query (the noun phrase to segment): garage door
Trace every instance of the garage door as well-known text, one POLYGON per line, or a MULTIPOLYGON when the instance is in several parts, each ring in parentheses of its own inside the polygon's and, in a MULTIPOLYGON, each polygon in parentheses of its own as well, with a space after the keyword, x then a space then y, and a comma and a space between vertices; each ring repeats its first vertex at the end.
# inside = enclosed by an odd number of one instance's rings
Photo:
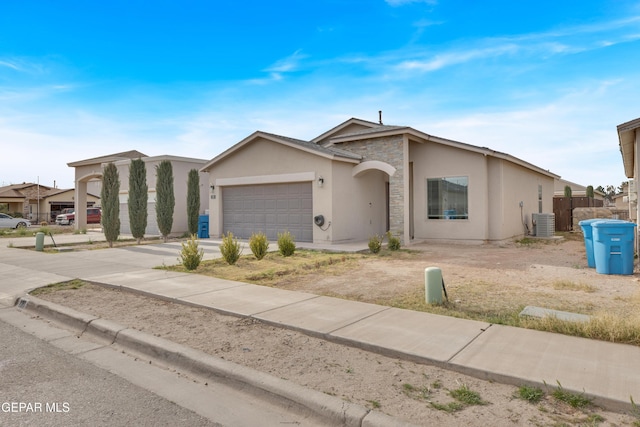
POLYGON ((223 232, 230 231, 240 239, 249 239, 252 233, 264 232, 269 240, 276 241, 278 233, 288 231, 300 242, 313 242, 312 186, 311 182, 295 183, 224 187, 222 187, 223 219, 223 232))

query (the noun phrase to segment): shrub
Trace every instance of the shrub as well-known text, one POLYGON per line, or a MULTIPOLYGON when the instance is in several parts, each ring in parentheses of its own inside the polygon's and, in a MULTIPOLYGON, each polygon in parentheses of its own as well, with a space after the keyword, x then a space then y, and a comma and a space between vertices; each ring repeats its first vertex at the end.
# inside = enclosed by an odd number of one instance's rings
POLYGON ((249 245, 252 252, 255 257, 259 260, 263 259, 266 254, 268 250, 269 244, 267 237, 264 233, 261 232, 252 234, 249 241, 249 245))
POLYGON ((541 388, 526 385, 522 385, 524 386, 519 387, 517 394, 518 397, 531 403, 538 403, 544 396, 544 392, 541 388))
POLYGON ((184 267, 188 270, 196 270, 203 258, 204 250, 198 248, 198 239, 194 233, 187 241, 182 243, 182 247, 181 254, 179 260, 184 267))
POLYGON ((36 231, 38 232, 42 232, 46 235, 51 233, 51 230, 49 226, 47 225, 43 225, 36 231))
POLYGON ((240 245, 237 239, 233 235, 230 230, 226 236, 223 235, 222 243, 220 249, 223 259, 230 265, 234 265, 240 257, 241 250, 240 245))
POLYGON ((288 231, 283 233, 278 233, 278 245, 279 251, 282 256, 287 257, 293 255, 295 251, 296 247, 293 236, 288 231))
POLYGON ((387 233, 388 245, 389 250, 394 251, 399 250, 401 246, 401 243, 399 238, 394 236, 393 235, 390 229, 387 233))
POLYGON ((378 235, 373 235, 369 240, 368 246, 371 252, 375 254, 379 253, 381 249, 382 245, 382 237, 378 235))

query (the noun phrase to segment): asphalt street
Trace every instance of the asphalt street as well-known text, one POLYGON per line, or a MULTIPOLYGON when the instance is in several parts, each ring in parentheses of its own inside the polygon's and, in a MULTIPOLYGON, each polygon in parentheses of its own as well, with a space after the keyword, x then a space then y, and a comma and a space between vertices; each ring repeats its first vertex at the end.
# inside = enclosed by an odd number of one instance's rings
POLYGON ((139 425, 252 427, 258 425, 273 426, 290 424, 309 427, 317 427, 329 425, 304 408, 280 400, 276 402, 263 394, 257 395, 214 378, 195 377, 168 366, 159 366, 149 358, 137 356, 120 347, 55 326, 39 317, 11 308, 0 308, 0 425, 97 426, 139 425))
POLYGON ((0 321, 0 413, 0 425, 95 426, 136 425, 159 426, 163 425, 216 426, 220 425, 125 380, 109 372, 51 345, 4 322, 0 321))

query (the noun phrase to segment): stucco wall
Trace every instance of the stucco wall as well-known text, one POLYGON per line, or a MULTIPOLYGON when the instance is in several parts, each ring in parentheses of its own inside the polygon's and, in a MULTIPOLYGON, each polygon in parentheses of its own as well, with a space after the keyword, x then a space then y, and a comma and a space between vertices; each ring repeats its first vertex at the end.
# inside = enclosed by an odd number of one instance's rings
MULTIPOLYGON (((172 164, 172 169, 174 181, 174 195, 175 199, 174 218, 171 234, 180 235, 188 231, 187 218, 187 192, 188 174, 191 169, 198 170, 205 164, 204 160, 182 158, 171 156, 158 156, 142 158, 145 163, 146 173, 146 180, 148 188, 148 201, 147 210, 148 214, 146 235, 157 235, 161 234, 158 228, 155 209, 156 193, 156 182, 157 178, 156 167, 164 160, 169 160, 172 164)), ((123 160, 115 163, 118 170, 120 181, 120 210, 121 234, 127 234, 131 233, 128 210, 129 184, 129 174, 130 160, 123 160)), ((204 214, 208 206, 209 193, 208 186, 208 176, 204 173, 199 173, 200 183, 200 199, 201 203, 200 214, 204 214)))
MULTIPOLYGON (((222 207, 224 202, 221 189, 226 185, 248 185, 293 182, 301 182, 300 174, 304 175, 303 181, 312 181, 313 201, 314 216, 320 214, 325 215, 326 221, 332 221, 332 210, 331 189, 334 184, 332 173, 331 160, 317 155, 283 145, 263 138, 259 138, 230 154, 213 165, 209 172, 209 184, 216 186, 209 199, 210 221, 210 236, 219 238, 222 234, 222 207), (317 186, 317 180, 321 175, 325 181, 322 187, 317 186), (235 182, 234 178, 244 180, 235 182)), ((313 241, 324 241, 333 240, 334 226, 323 232, 315 225, 313 241)))
POLYGON ((416 240, 431 239, 484 241, 487 237, 488 230, 487 219, 487 193, 488 183, 486 157, 480 154, 431 142, 425 143, 410 143, 410 159, 413 163, 414 177, 414 223, 416 240), (468 219, 449 220, 445 219, 428 219, 427 214, 427 179, 458 176, 468 177, 468 219))
POLYGON ((524 235, 523 219, 531 227, 531 213, 538 213, 538 185, 542 185, 543 212, 552 212, 552 204, 554 179, 523 167, 506 160, 431 142, 410 144, 410 160, 414 165, 414 223, 416 240, 430 239, 473 241, 477 242, 498 241, 524 235), (468 176, 468 200, 469 218, 452 220, 427 218, 427 194, 426 181, 430 178, 453 177, 468 176))
POLYGON ((386 188, 387 175, 383 172, 376 170, 370 170, 354 178, 352 174, 354 165, 334 163, 334 180, 333 193, 334 197, 333 210, 333 223, 336 241, 349 240, 366 241, 375 234, 383 235, 386 230, 387 207, 386 202, 386 188))
POLYGON ((362 156, 364 161, 369 160, 375 160, 382 161, 389 164, 395 168, 396 172, 389 179, 389 208, 390 228, 393 233, 397 235, 403 236, 405 229, 405 210, 404 206, 405 202, 405 169, 404 140, 402 136, 395 135, 391 137, 361 140, 343 143, 337 145, 338 148, 352 152, 362 156))
POLYGON ((538 194, 539 186, 542 186, 542 213, 553 213, 554 179, 505 160, 499 159, 494 159, 490 164, 492 169, 501 171, 502 192, 489 191, 491 205, 498 203, 497 198, 501 197, 502 210, 492 213, 490 225, 490 240, 502 240, 518 236, 523 236, 525 232, 523 221, 532 230, 531 213, 539 213, 538 194), (519 206, 522 201, 522 208, 519 206))
POLYGON ((384 232, 384 225, 386 221, 384 173, 374 171, 368 172, 357 178, 352 178, 352 171, 356 163, 334 160, 262 138, 248 144, 215 163, 210 172, 210 184, 216 187, 209 201, 210 211, 210 236, 218 236, 222 235, 222 208, 224 201, 221 197, 223 187, 229 185, 249 185, 273 183, 295 182, 306 181, 312 181, 313 200, 313 215, 324 215, 326 224, 321 228, 313 225, 313 241, 317 243, 367 240, 372 234, 384 232), (323 185, 319 186, 317 181, 320 176, 324 179, 323 185))

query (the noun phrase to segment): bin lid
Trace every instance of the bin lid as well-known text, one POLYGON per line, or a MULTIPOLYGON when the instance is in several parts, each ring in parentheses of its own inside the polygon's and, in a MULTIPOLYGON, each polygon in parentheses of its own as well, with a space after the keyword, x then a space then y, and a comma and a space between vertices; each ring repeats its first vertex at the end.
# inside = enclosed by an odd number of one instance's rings
POLYGON ((637 224, 628 221, 620 220, 605 220, 603 221, 597 221, 591 224, 591 226, 599 229, 604 228, 618 228, 622 227, 623 228, 628 227, 632 228, 637 226, 637 224))
POLYGON ((579 225, 582 226, 591 226, 592 223, 600 221, 605 221, 608 219, 604 218, 593 218, 595 219, 590 219, 579 221, 579 225))

